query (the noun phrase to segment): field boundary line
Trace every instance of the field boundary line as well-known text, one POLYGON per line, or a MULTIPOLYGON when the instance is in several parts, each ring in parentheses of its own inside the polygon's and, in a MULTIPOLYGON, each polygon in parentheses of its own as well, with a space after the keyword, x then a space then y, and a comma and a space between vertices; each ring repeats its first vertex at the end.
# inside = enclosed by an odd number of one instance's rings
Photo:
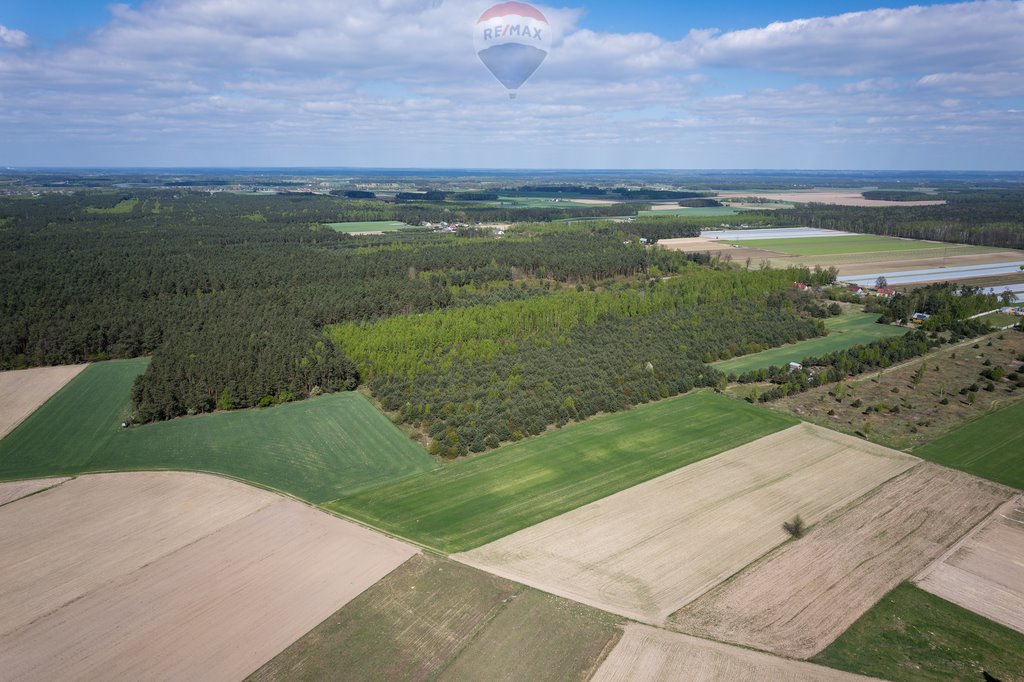
POLYGON ((982 528, 998 515, 1007 518, 1002 512, 1006 507, 1015 506, 1024 500, 1024 494, 1019 494, 1009 500, 996 506, 990 514, 986 515, 983 519, 949 547, 946 551, 934 560, 910 580, 916 585, 924 580, 951 556, 978 533, 982 528))
MULTIPOLYGON (((63 478, 50 486, 33 491, 21 496, 0 504, 0 508, 53 489, 75 479, 77 476, 69 476, 67 477, 54 477, 56 478, 63 478)), ((39 479, 20 479, 17 481, 9 481, 13 483, 39 479)))

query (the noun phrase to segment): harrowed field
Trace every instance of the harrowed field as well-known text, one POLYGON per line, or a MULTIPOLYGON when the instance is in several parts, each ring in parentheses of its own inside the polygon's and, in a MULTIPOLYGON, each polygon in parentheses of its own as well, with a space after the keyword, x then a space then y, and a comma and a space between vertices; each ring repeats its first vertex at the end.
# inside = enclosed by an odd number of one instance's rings
POLYGON ((0 441, 0 481, 94 472, 165 469, 213 472, 241 479, 313 502, 321 502, 386 481, 428 470, 438 465, 358 393, 339 393, 271 408, 231 411, 122 429, 120 423, 129 412, 132 381, 146 368, 147 359, 98 363, 90 366, 0 441))
POLYGON ((679 468, 796 424, 798 420, 712 393, 697 392, 574 424, 440 469, 344 497, 326 505, 330 509, 448 553, 468 550, 679 468))

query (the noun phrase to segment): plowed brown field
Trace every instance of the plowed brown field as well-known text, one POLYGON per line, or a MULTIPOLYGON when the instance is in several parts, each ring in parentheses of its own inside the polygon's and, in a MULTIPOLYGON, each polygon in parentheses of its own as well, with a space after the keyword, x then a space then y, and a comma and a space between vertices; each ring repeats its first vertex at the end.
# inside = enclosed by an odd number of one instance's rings
POLYGON ((786 540, 781 523, 798 513, 810 524, 861 496, 920 461, 908 455, 809 424, 800 424, 628 489, 453 558, 462 562, 599 608, 655 624, 786 540))
POLYGON ((997 510, 980 529, 927 569, 916 580, 918 586, 940 597, 1013 629, 1024 633, 1024 498, 1018 497, 997 510))
POLYGON ((684 680, 688 682, 716 682, 722 680, 733 682, 850 682, 873 679, 831 669, 808 663, 784 659, 762 653, 637 624, 632 624, 627 627, 622 639, 593 677, 592 682, 684 680))
POLYGON ((684 631, 804 659, 822 650, 892 588, 921 570, 1013 494, 1011 489, 962 473, 924 462, 811 530, 805 537, 789 543, 675 614, 671 622, 684 631))
POLYGON ((221 478, 197 474, 165 473, 87 475, 0 508, 0 648, 0 677, 7 679, 238 679, 251 672, 412 555, 415 549, 290 499, 221 478))
POLYGON ((84 369, 86 364, 37 368, 0 372, 0 439, 11 431, 49 398, 84 369))

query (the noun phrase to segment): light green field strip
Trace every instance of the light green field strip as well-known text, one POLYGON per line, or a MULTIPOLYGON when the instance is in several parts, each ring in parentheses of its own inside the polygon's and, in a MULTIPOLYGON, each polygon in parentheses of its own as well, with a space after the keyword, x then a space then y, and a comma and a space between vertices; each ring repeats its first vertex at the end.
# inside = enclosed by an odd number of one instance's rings
POLYGON ((1024 416, 1024 400, 1011 405, 951 431, 939 439, 915 449, 913 454, 922 458, 1020 489, 1024 489, 1024 416))
POLYGON ((84 472, 163 469, 209 471, 245 480, 319 503, 380 483, 429 470, 438 465, 358 393, 339 393, 268 409, 225 412, 123 429, 119 426, 129 410, 131 384, 149 361, 145 359, 92 364, 0 442, 0 480, 79 474, 84 472))
POLYGON ((883 252, 901 251, 906 252, 937 249, 936 243, 914 240, 910 240, 879 236, 861 235, 848 236, 747 240, 728 242, 743 248, 756 248, 802 256, 820 256, 838 254, 883 252))
POLYGON ((399 221, 367 221, 363 222, 344 222, 328 223, 324 225, 338 232, 355 233, 363 232, 392 231, 408 228, 413 226, 399 221))
POLYGON ((784 346, 713 363, 713 367, 726 374, 741 374, 748 371, 796 362, 800 362, 807 357, 819 357, 825 354, 860 344, 865 344, 883 338, 904 335, 909 330, 898 326, 878 324, 878 315, 874 313, 852 313, 824 320, 829 332, 827 336, 815 338, 784 346))
POLYGON ((655 477, 796 424, 798 420, 715 394, 701 392, 652 403, 623 412, 588 420, 433 471, 340 499, 326 505, 331 509, 443 551, 454 552, 471 549, 655 477))

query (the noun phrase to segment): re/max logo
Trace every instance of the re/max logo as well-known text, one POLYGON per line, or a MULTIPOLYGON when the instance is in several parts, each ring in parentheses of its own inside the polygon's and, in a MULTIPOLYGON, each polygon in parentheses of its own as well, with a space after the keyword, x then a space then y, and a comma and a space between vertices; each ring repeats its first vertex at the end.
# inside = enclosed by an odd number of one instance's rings
POLYGON ((485 28, 483 32, 483 40, 489 40, 507 36, 521 36, 538 40, 542 39, 540 28, 532 27, 526 25, 510 24, 504 26, 495 28, 485 28))

